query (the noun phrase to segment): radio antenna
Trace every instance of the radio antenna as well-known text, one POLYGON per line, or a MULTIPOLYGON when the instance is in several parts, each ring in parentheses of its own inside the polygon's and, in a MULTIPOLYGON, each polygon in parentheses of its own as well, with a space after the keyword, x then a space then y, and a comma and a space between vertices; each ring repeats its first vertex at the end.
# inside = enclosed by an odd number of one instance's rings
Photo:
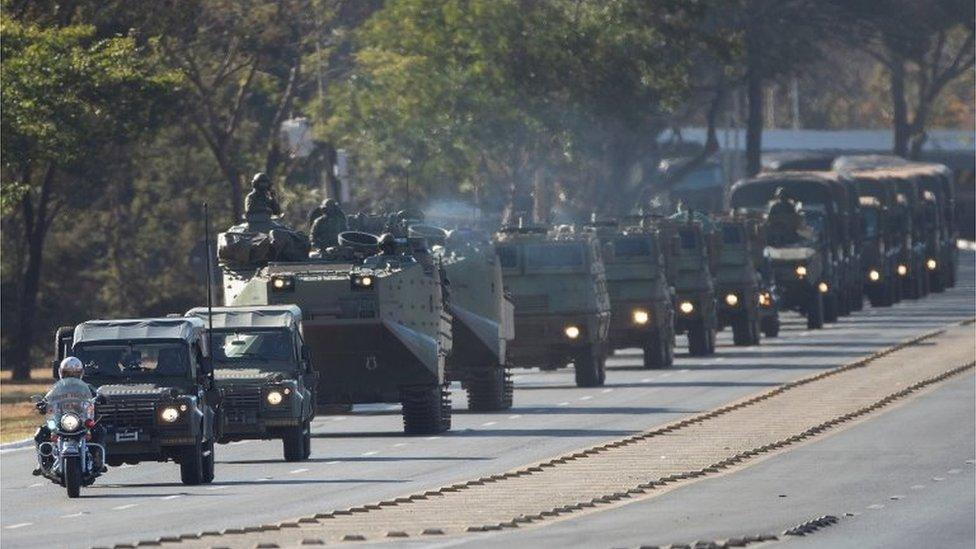
POLYGON ((213 333, 213 310, 212 273, 211 255, 212 257, 211 246, 209 212, 208 203, 204 203, 205 240, 206 268, 207 310, 208 308, 208 326, 207 349, 209 360, 213 361, 213 347, 212 343, 213 333))

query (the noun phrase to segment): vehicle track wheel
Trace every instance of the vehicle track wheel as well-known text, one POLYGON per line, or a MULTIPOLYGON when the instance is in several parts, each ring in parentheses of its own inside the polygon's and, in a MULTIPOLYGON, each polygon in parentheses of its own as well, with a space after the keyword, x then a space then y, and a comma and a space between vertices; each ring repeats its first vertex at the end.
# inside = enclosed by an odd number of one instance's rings
POLYGON ((806 311, 807 323, 808 329, 819 329, 823 328, 824 318, 824 302, 822 294, 814 291, 806 311))
POLYGON ((605 356, 599 346, 591 346, 578 353, 574 361, 575 379, 577 387, 591 387, 602 386, 605 381, 605 356))
POLYGON ((64 484, 69 498, 75 498, 79 497, 82 483, 82 477, 81 456, 71 456, 64 458, 63 467, 64 484))
POLYGON ((780 323, 778 318, 774 316, 763 317, 761 324, 763 337, 772 338, 778 337, 780 329, 780 323))
POLYGON ((451 425, 451 408, 450 395, 446 386, 435 385, 427 387, 413 387, 401 389, 402 414, 404 426, 404 432, 408 434, 436 434, 449 430, 451 425))
POLYGON ((469 411, 485 412, 506 410, 512 407, 513 384, 510 372, 505 368, 500 365, 473 372, 466 384, 469 411))
POLYGON ((199 485, 203 480, 203 449, 202 442, 198 440, 195 444, 184 446, 181 451, 180 462, 180 471, 182 483, 186 485, 199 485))
POLYGON ((748 346, 754 344, 753 323, 747 316, 739 316, 732 322, 733 344, 736 346, 748 346))
POLYGON ((215 445, 213 439, 203 445, 202 470, 202 483, 209 484, 214 480, 215 474, 215 445))
POLYGON ((643 364, 645 369, 654 369, 667 368, 673 365, 674 350, 673 337, 664 330, 658 329, 650 336, 644 346, 643 364))
POLYGON ((283 448, 284 460, 290 462, 295 462, 305 460, 306 437, 308 430, 308 426, 307 422, 303 422, 299 425, 294 427, 289 427, 284 433, 282 438, 283 448))

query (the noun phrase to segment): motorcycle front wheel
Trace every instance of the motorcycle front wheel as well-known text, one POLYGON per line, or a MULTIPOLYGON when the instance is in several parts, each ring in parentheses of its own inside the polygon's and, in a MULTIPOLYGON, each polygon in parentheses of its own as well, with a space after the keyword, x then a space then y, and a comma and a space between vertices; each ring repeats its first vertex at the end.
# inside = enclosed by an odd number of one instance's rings
POLYGON ((63 466, 64 482, 67 492, 69 498, 79 498, 82 481, 82 475, 81 460, 80 456, 70 456, 64 458, 63 466))

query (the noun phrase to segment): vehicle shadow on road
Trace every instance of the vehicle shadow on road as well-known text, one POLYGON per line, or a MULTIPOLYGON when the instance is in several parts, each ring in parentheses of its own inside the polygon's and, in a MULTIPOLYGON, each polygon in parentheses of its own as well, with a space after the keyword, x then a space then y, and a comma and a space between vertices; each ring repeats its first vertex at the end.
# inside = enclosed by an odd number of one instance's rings
MULTIPOLYGON (((471 457, 426 456, 406 457, 390 457, 376 456, 364 457, 358 456, 354 457, 332 456, 330 457, 310 458, 298 463, 317 463, 336 462, 347 463, 390 462, 431 461, 488 461, 495 458, 489 457, 481 457, 477 456, 471 457)), ((231 465, 270 464, 280 464, 285 462, 279 459, 258 459, 254 460, 230 460, 224 461, 218 460, 217 463, 231 465)))
MULTIPOLYGON (((510 410, 511 413, 546 415, 575 414, 590 415, 588 414, 633 415, 662 414, 685 414, 698 413, 700 410, 694 410, 671 408, 645 407, 600 407, 542 406, 535 406, 526 408, 517 407, 510 410)), ((614 385, 615 388, 622 385, 614 385)))
MULTIPOLYGON (((292 485, 296 486, 309 485, 332 484, 379 483, 387 484, 408 482, 403 479, 369 479, 357 478, 339 479, 335 478, 323 479, 277 479, 272 478, 265 480, 241 480, 215 481, 205 486, 226 486, 230 487, 238 486, 275 485, 292 485)), ((134 484, 125 484, 105 485, 101 488, 114 488, 118 489, 135 488, 150 488, 183 487, 182 483, 138 483, 134 484)), ((193 492, 185 495, 192 496, 216 496, 223 495, 218 493, 208 494, 193 492)), ((143 494, 142 497, 161 497, 169 494, 143 494)), ((112 497, 138 497, 137 495, 127 494, 119 494, 112 497)))

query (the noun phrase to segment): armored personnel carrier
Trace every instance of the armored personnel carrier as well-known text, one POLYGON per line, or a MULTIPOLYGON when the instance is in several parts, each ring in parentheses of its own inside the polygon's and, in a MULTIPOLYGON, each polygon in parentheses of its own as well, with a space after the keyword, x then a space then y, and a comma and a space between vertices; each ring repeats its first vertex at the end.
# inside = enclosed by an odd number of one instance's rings
POLYGON ((639 346, 643 351, 643 364, 645 368, 666 368, 673 364, 675 339, 673 302, 657 231, 644 217, 626 220, 621 224, 613 220, 593 220, 584 227, 595 233, 600 241, 611 307, 611 318, 609 344, 612 350, 639 346))
POLYGON ((505 297, 500 263, 488 235, 467 229, 449 231, 429 225, 411 225, 407 231, 412 238, 422 238, 430 245, 433 256, 445 275, 449 289, 445 303, 452 320, 452 350, 446 361, 447 380, 460 382, 468 397, 468 409, 474 411, 497 411, 511 408, 513 399, 513 384, 507 364, 507 342, 514 338, 514 311, 512 303, 505 297))
POLYGON ((758 344, 760 340, 762 313, 762 280, 754 261, 755 256, 754 251, 756 226, 732 217, 723 217, 716 221, 722 240, 722 244, 719 249, 715 272, 715 288, 718 304, 718 316, 720 327, 731 326, 733 335, 733 343, 738 346, 744 346, 758 344))
MULTIPOLYGON (((255 263, 226 260, 227 255, 218 253, 223 279, 224 302, 228 306, 298 305, 303 313, 303 332, 314 369, 320 375, 317 396, 320 404, 401 403, 405 432, 413 434, 438 433, 450 429, 451 407, 445 370, 445 359, 451 348, 450 316, 444 308, 441 275, 433 262, 415 259, 410 242, 402 241, 380 254, 378 238, 372 234, 349 231, 339 235, 338 246, 326 249, 318 258, 255 263)), ((233 230, 219 235, 220 246, 224 246, 233 230)))
POLYGON ((604 269, 598 242, 592 234, 575 232, 567 227, 549 231, 544 227, 518 227, 504 227, 495 237, 496 250, 501 264, 505 291, 512 297, 515 308, 515 337, 508 347, 508 360, 517 367, 559 368, 574 362, 576 383, 580 387, 601 386, 605 380, 605 363, 610 316, 610 305, 604 269))
POLYGON ((204 325, 199 318, 148 318, 119 320, 91 320, 74 327, 61 327, 56 334, 56 356, 58 361, 69 355, 79 358, 84 365, 86 382, 97 388, 96 420, 105 430, 106 461, 108 465, 134 464, 144 461, 174 461, 179 464, 183 484, 192 485, 211 482, 214 478, 215 407, 219 399, 203 339, 204 325))
POLYGON ((670 218, 660 220, 656 223, 660 231, 662 248, 667 267, 667 276, 675 290, 675 333, 687 335, 689 353, 693 356, 707 356, 715 353, 718 324, 714 283, 712 275, 715 245, 710 225, 707 231, 703 223, 710 223, 703 215, 682 212, 670 218))
POLYGON ((185 316, 203 319, 212 344, 215 382, 223 397, 219 415, 219 443, 250 439, 282 439, 285 461, 299 461, 309 458, 311 448, 310 425, 315 413, 315 393, 318 383, 318 374, 312 368, 309 353, 302 336, 302 313, 296 305, 235 307, 196 308, 187 312, 185 316))

